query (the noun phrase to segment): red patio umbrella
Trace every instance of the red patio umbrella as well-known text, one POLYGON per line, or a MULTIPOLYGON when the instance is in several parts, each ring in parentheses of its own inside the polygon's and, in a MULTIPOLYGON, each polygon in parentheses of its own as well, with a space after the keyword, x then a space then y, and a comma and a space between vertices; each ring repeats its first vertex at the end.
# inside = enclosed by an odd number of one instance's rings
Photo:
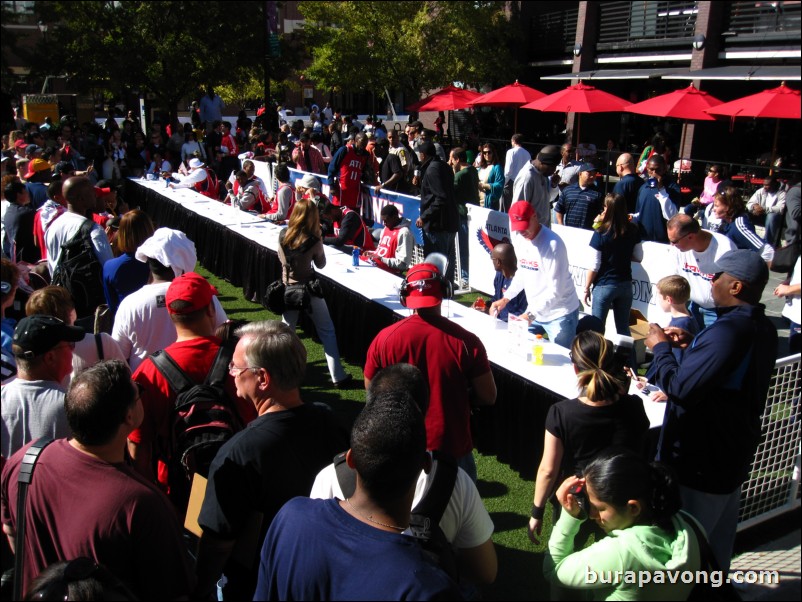
POLYGON ((699 90, 692 84, 685 88, 665 94, 628 106, 625 110, 632 113, 655 116, 683 119, 683 124, 680 148, 680 168, 677 181, 681 180, 682 166, 682 152, 686 136, 687 120, 700 120, 711 121, 716 120, 704 111, 722 103, 722 101, 703 91, 699 90))
MULTIPOLYGON (((601 112, 620 112, 630 105, 628 101, 584 83, 580 82, 565 89, 524 105, 520 108, 552 112, 596 113, 601 112)), ((578 117, 577 130, 577 140, 578 142, 581 122, 578 117)))
POLYGON ((517 79, 514 83, 492 91, 477 98, 471 102, 471 106, 490 106, 511 107, 515 107, 515 113, 514 130, 517 131, 517 126, 518 108, 523 105, 547 96, 544 93, 530 87, 520 84, 517 79))
POLYGON ((407 110, 416 112, 427 111, 447 111, 469 108, 469 102, 482 95, 476 92, 458 88, 451 84, 430 96, 408 106, 407 110))
POLYGON ((800 106, 800 91, 788 88, 783 81, 779 87, 766 90, 762 92, 721 104, 705 111, 710 114, 730 116, 734 122, 735 117, 760 117, 777 119, 773 144, 770 173, 773 173, 774 162, 776 158, 777 142, 779 131, 779 119, 798 119, 802 118, 800 106))

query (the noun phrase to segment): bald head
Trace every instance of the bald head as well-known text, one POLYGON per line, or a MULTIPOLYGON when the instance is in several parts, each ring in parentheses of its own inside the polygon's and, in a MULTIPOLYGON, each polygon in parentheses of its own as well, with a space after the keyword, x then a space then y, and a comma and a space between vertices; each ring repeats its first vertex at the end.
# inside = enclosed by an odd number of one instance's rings
POLYGON ((68 204, 70 211, 84 215, 95 206, 96 198, 93 185, 89 179, 83 176, 75 176, 67 179, 64 183, 62 189, 62 193, 68 204))
POLYGON ((493 261, 496 268, 501 270, 506 277, 511 277, 515 272, 517 268, 517 259, 513 246, 507 243, 498 243, 493 249, 491 253, 491 258, 493 261))
POLYGON ((620 177, 634 172, 635 166, 635 159, 631 154, 627 153, 622 153, 618 158, 616 162, 616 169, 620 177))

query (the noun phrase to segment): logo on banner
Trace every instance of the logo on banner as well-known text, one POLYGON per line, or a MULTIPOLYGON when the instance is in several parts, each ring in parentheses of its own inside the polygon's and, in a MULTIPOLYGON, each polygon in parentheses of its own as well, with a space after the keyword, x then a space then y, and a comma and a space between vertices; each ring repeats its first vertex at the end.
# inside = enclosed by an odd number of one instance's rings
POLYGON ((697 266, 689 264, 686 262, 683 267, 681 271, 692 274, 694 276, 699 277, 709 282, 712 282, 713 274, 709 274, 702 272, 697 266))
POLYGON ((485 251, 490 254, 495 246, 501 243, 510 243, 507 228, 491 223, 488 219, 483 228, 476 229, 476 236, 479 242, 485 251))

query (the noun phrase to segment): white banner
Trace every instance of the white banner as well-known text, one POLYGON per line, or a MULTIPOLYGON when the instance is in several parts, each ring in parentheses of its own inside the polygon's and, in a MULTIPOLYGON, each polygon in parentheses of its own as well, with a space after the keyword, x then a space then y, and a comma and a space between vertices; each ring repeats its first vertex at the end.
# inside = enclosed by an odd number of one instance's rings
MULTIPOLYGON (((491 250, 497 244, 510 241, 509 219, 507 214, 468 204, 469 254, 469 283, 472 288, 492 296, 495 273, 490 257, 491 250)), ((675 263, 668 245, 646 241, 643 246, 643 259, 640 263, 632 262, 632 309, 638 309, 650 322, 667 323, 668 316, 657 307, 654 297, 654 285, 661 278, 674 272, 675 263)), ((553 231, 560 236, 566 245, 569 259, 569 267, 579 299, 583 300, 587 269, 592 266, 594 254, 589 244, 593 231, 554 224, 553 231)), ((612 322, 611 311, 607 321, 612 322)))

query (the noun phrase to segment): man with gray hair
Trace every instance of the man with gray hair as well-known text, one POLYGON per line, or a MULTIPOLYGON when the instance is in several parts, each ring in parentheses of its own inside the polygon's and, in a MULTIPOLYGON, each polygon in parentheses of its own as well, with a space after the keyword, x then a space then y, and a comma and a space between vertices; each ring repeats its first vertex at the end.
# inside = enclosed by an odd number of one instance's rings
POLYGON ((252 403, 259 416, 222 447, 211 466, 206 491, 198 522, 203 529, 197 563, 198 586, 197 595, 207 598, 223 571, 228 581, 225 591, 225 599, 252 599, 256 583, 258 552, 267 529, 280 508, 293 497, 308 495, 316 475, 338 453, 349 446, 347 434, 337 422, 333 413, 317 404, 303 403, 300 389, 307 363, 306 349, 292 329, 277 320, 246 324, 237 331, 239 338, 230 367, 238 397, 252 403), (231 554, 237 539, 246 536, 255 515, 262 515, 257 545, 236 560, 231 554))

